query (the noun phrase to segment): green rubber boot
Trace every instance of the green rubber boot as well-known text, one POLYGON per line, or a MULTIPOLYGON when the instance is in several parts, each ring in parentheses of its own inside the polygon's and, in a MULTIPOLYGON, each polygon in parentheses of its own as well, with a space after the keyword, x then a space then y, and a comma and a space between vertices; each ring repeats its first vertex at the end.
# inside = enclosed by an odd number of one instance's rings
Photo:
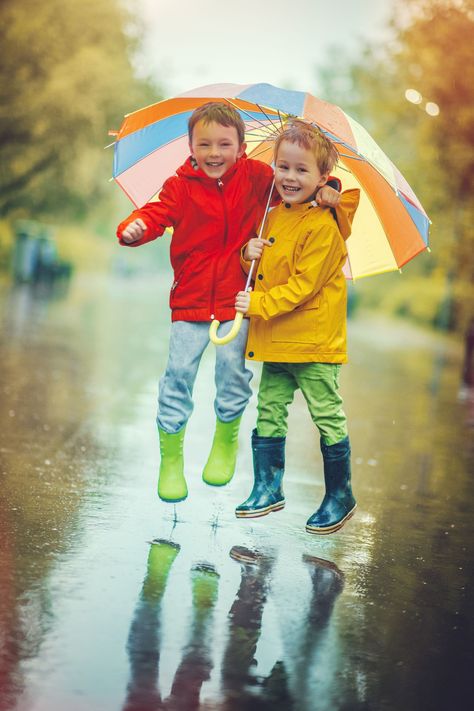
POLYGON ((158 495, 164 502, 175 503, 186 499, 188 492, 184 474, 183 446, 185 431, 185 426, 179 432, 172 434, 168 433, 158 427, 161 459, 160 465, 158 487, 158 495))
POLYGON ((222 486, 228 484, 234 475, 235 469, 238 445, 238 435, 241 419, 241 415, 239 417, 230 422, 226 423, 216 419, 216 429, 210 454, 202 474, 203 481, 208 484, 214 486, 222 486))
POLYGON ((142 591, 142 598, 149 602, 160 602, 164 594, 169 572, 172 565, 180 550, 180 545, 167 540, 159 539, 155 539, 152 543, 149 553, 147 565, 147 572, 142 591))
POLYGON ((192 593, 194 612, 195 610, 196 621, 202 621, 212 609, 216 603, 218 591, 219 575, 213 566, 205 563, 201 563, 193 566, 191 573, 192 583, 192 593))

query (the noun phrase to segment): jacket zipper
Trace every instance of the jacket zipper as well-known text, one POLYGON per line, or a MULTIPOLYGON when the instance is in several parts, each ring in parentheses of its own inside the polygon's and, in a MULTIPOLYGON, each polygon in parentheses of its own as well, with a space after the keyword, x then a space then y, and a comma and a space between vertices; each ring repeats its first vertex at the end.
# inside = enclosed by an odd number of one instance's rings
POLYGON ((228 217, 226 203, 224 195, 223 190, 224 185, 222 180, 218 179, 217 182, 218 189, 220 193, 223 206, 224 220, 224 246, 226 246, 227 239, 228 233, 228 217))
MULTIPOLYGON (((228 233, 228 217, 225 199, 223 192, 224 183, 221 179, 217 179, 217 188, 222 201, 224 220, 224 226, 223 241, 224 247, 226 246, 228 233)), ((216 258, 213 269, 212 281, 210 299, 210 318, 215 319, 215 304, 216 282, 217 274, 218 258, 216 258)))

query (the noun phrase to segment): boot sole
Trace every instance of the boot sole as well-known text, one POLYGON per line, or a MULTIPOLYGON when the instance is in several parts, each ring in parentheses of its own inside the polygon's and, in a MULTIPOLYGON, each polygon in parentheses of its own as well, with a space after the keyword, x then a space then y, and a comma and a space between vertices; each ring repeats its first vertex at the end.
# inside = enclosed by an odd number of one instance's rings
POLYGON ((222 487, 227 485, 231 482, 233 477, 223 482, 218 483, 216 482, 212 482, 207 480, 202 477, 202 480, 206 485, 216 487, 222 487))
POLYGON ((183 501, 187 499, 187 495, 183 497, 179 498, 165 498, 159 494, 158 495, 159 499, 164 502, 167 503, 178 503, 183 501))
POLYGON ((328 535, 336 532, 341 529, 344 525, 354 514, 356 510, 357 506, 353 506, 355 507, 340 521, 332 526, 320 528, 321 527, 313 527, 306 525, 306 531, 311 534, 320 535, 328 535))
POLYGON ((285 506, 285 501, 283 501, 261 509, 245 512, 235 511, 235 516, 238 518, 256 518, 264 516, 272 512, 276 512, 283 509, 285 506))

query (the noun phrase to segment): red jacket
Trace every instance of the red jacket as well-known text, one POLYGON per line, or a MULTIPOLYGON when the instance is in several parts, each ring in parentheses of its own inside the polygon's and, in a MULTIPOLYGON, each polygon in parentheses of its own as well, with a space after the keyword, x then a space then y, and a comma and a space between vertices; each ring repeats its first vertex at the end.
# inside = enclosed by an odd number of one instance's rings
POLYGON ((231 320, 236 316, 234 306, 236 293, 244 288, 246 279, 240 264, 240 248, 258 231, 273 177, 273 171, 269 165, 242 156, 219 180, 209 178, 202 170, 194 168, 190 158, 178 169, 177 174, 166 181, 159 195, 158 202, 151 202, 134 212, 118 226, 117 235, 122 245, 136 247, 159 237, 168 226, 173 228, 170 251, 170 259, 175 274, 170 294, 170 305, 173 321, 182 320, 188 321, 231 320), (119 238, 127 225, 136 218, 141 218, 147 226, 147 231, 141 240, 127 245, 119 238))

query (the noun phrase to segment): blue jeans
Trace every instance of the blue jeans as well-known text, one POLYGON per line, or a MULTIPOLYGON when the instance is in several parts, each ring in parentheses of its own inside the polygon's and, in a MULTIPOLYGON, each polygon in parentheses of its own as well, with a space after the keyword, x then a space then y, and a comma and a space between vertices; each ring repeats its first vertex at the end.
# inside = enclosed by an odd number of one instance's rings
MULTIPOLYGON (((164 374, 160 380, 159 387, 157 425, 166 432, 172 434, 181 430, 186 424, 193 410, 193 402, 192 397, 195 380, 202 355, 209 343, 209 322, 198 322, 176 321, 171 323, 168 363, 164 374)), ((216 346, 215 382, 216 394, 214 405, 216 416, 223 422, 230 422, 242 414, 252 393, 249 383, 253 373, 245 367, 245 349, 249 324, 249 320, 244 318, 240 331, 234 340, 223 346, 216 346)), ((218 335, 222 337, 229 331, 233 322, 227 321, 219 326, 218 335)))

